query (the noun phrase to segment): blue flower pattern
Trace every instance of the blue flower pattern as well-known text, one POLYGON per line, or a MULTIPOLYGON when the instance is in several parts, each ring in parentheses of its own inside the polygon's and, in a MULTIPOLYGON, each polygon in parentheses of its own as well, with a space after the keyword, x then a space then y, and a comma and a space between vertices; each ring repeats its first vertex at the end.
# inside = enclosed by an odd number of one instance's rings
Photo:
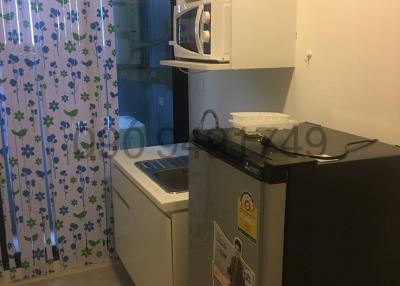
MULTIPOLYGON (((19 250, 25 279, 54 272, 56 262, 64 269, 107 261, 114 255, 113 240, 113 224, 110 187, 110 162, 106 154, 116 148, 118 114, 114 34, 106 28, 113 24, 112 1, 100 1, 90 0, 78 1, 71 10, 67 0, 47 1, 43 0, 15 1, 3 0, 3 11, 15 11, 0 20, 0 66, 2 70, 0 77, 0 125, 5 144, 0 143, 0 191, 6 216, 7 250, 10 257, 10 268, 16 268, 15 254, 19 250), (59 261, 53 257, 53 245, 58 249, 59 261), (16 223, 16 234, 11 228, 16 223), (16 8, 19 17, 14 16, 16 8), (13 204, 9 204, 9 196, 13 204)), ((0 270, 2 264, 0 252, 0 270)))

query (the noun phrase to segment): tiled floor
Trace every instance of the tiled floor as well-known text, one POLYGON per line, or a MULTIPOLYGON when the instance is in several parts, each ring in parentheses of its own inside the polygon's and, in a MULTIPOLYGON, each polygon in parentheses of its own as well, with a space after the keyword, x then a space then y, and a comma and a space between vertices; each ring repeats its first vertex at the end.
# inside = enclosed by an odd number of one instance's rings
POLYGON ((78 273, 50 279, 33 282, 28 284, 24 284, 24 286, 134 286, 134 284, 131 280, 129 276, 121 265, 118 263, 112 266, 93 270, 91 270, 78 273))

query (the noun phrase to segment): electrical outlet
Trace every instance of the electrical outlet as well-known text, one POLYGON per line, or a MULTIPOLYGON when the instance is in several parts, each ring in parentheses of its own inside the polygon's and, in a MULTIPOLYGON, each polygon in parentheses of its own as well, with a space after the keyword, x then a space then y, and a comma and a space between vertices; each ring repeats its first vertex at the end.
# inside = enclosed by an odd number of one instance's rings
POLYGON ((158 104, 161 108, 162 107, 165 105, 165 101, 163 96, 158 96, 158 104))
POLYGON ((205 93, 205 83, 204 79, 198 79, 196 82, 196 91, 199 93, 205 93))

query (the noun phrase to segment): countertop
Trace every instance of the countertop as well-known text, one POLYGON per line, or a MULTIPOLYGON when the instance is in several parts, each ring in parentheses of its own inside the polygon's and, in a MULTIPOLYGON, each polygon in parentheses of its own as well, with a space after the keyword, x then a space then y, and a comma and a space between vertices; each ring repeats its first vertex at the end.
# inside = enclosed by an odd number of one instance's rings
POLYGON ((161 210, 166 213, 188 210, 189 192, 173 194, 165 192, 160 186, 153 181, 144 173, 135 166, 135 162, 170 157, 184 156, 188 154, 188 143, 179 144, 132 149, 120 150, 112 157, 113 168, 117 167, 129 180, 133 183, 161 210))

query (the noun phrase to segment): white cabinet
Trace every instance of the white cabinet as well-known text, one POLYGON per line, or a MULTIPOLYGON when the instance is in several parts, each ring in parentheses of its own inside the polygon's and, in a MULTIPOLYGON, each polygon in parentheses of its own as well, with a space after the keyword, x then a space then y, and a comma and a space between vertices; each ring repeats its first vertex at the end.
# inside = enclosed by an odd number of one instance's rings
POLYGON ((232 0, 231 59, 229 63, 220 64, 216 63, 203 63, 187 61, 161 61, 162 65, 172 66, 184 68, 204 70, 228 70, 274 68, 294 67, 296 32, 296 20, 297 0, 232 0))
POLYGON ((135 184, 129 180, 117 166, 113 165, 112 170, 113 200, 114 205, 115 227, 116 250, 123 264, 137 286, 186 286, 186 273, 185 268, 187 265, 188 216, 187 212, 172 213, 168 215, 164 213, 151 202, 146 196, 135 184), (176 248, 174 243, 179 243, 176 248))

